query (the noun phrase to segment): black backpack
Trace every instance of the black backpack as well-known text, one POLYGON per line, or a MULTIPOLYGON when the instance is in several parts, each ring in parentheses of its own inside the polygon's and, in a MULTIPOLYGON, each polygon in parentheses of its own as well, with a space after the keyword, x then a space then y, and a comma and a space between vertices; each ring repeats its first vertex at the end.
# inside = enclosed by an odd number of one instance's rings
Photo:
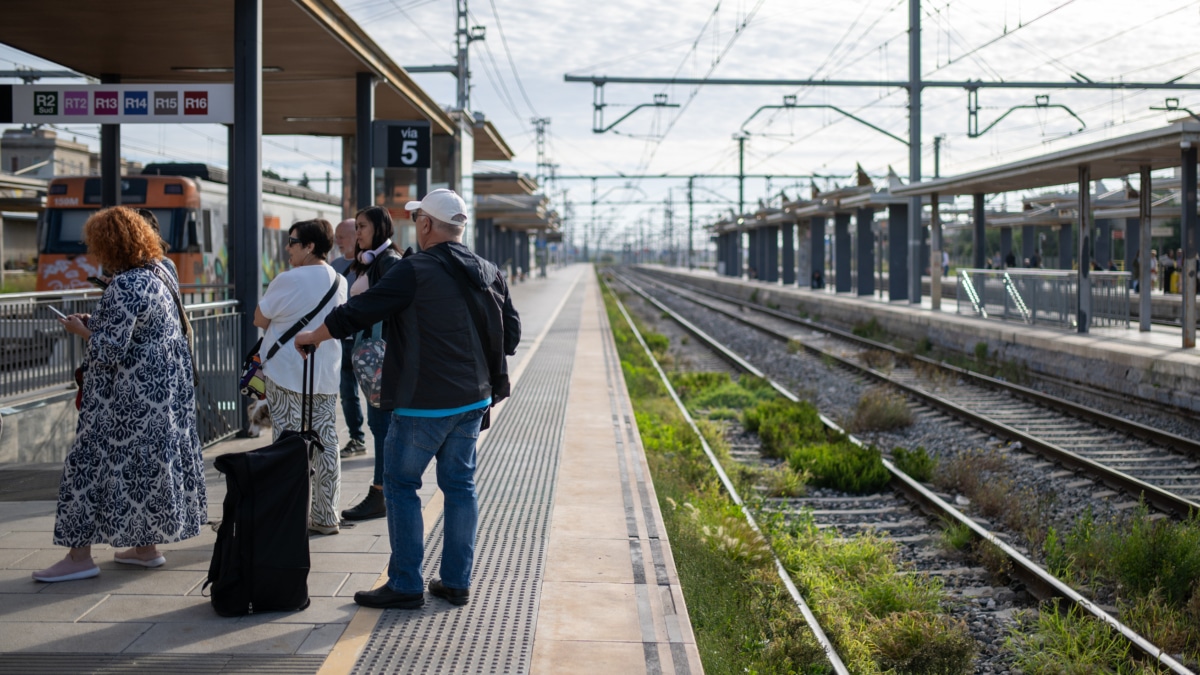
MULTIPOLYGON (((478 263, 484 271, 484 277, 490 277, 490 283, 485 284, 471 279, 462 266, 450 256, 435 247, 429 250, 459 284, 488 363, 493 406, 509 396, 511 389, 507 366, 507 356, 514 355, 521 336, 521 325, 519 317, 511 302, 504 279, 490 262, 476 256, 478 263)), ((481 430, 490 427, 490 407, 481 425, 481 430)))
POLYGON ((220 616, 235 616, 272 611, 297 611, 309 607, 307 580, 310 567, 308 528, 311 460, 315 453, 325 451, 316 433, 311 430, 312 408, 311 396, 313 373, 310 356, 305 362, 302 431, 284 431, 277 441, 266 447, 246 452, 223 455, 215 459, 214 466, 226 476, 227 492, 207 579, 202 590, 211 588, 211 603, 220 616))

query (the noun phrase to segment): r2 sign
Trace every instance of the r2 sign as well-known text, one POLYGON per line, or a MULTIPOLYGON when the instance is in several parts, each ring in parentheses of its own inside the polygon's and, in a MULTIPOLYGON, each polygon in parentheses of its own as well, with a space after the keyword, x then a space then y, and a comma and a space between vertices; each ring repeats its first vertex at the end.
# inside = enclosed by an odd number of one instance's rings
POLYGON ((431 168, 432 163, 431 140, 431 130, 428 121, 375 121, 373 127, 374 140, 372 166, 383 168, 402 168, 425 169, 431 168))

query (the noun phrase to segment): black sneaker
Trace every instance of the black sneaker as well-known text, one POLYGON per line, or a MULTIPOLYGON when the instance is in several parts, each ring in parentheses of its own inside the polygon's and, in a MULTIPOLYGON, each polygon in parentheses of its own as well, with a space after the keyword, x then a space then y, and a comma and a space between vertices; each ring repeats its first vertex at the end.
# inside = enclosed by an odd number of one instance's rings
POLYGON ((366 453, 365 443, 361 440, 350 439, 340 451, 340 457, 345 458, 366 453))
POLYGON ((429 582, 429 590, 430 594, 443 599, 457 606, 462 606, 468 604, 470 592, 469 589, 464 589, 450 588, 445 586, 440 579, 435 579, 429 582))
POLYGON ((355 593, 354 598, 355 603, 361 606, 384 609, 421 609, 424 605, 424 593, 402 593, 394 591, 386 584, 379 588, 367 591, 360 591, 355 593))
POLYGON ((386 516, 386 507, 382 489, 374 486, 370 486, 368 493, 360 503, 353 507, 342 511, 342 518, 348 521, 360 521, 381 518, 386 516))

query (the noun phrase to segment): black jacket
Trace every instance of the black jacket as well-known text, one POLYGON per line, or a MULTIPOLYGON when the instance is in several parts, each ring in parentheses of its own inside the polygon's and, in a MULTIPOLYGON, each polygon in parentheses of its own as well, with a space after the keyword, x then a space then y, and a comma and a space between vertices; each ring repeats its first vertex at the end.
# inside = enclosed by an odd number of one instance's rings
POLYGON ((515 335, 514 348, 520 333, 520 318, 512 305, 507 286, 494 265, 475 255, 463 244, 448 242, 397 261, 366 291, 333 310, 324 322, 333 337, 340 338, 384 320, 386 348, 380 408, 389 410, 398 408, 431 410, 456 408, 477 403, 492 396, 488 364, 458 279, 447 270, 447 265, 457 265, 472 280, 482 286, 491 286, 503 299, 503 333, 515 335))

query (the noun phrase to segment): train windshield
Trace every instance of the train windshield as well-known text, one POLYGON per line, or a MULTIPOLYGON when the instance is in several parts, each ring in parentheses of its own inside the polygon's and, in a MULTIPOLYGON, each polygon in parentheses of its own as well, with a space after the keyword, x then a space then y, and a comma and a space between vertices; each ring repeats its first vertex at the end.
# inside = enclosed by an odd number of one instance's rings
MULTIPOLYGON (((83 227, 88 218, 97 211, 89 209, 48 209, 46 213, 46 222, 47 234, 44 253, 73 254, 82 254, 86 252, 86 246, 83 240, 83 227)), ((182 249, 182 242, 178 241, 182 228, 181 223, 186 216, 185 209, 156 208, 151 210, 158 219, 161 237, 167 242, 171 251, 178 251, 182 249)))

